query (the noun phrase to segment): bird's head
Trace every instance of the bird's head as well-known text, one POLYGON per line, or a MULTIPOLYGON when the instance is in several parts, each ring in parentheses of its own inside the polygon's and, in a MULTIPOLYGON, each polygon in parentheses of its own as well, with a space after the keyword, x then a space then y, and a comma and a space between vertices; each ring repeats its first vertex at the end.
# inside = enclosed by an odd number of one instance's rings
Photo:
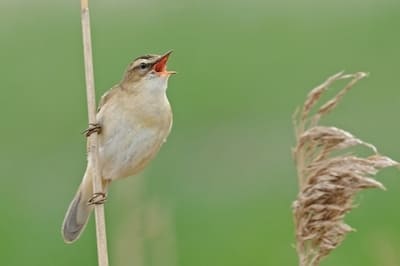
POLYGON ((136 90, 140 89, 153 90, 165 90, 167 86, 167 83, 169 76, 176 73, 175 71, 167 71, 167 62, 169 57, 172 52, 172 50, 162 55, 144 55, 137 58, 129 65, 124 75, 121 85, 126 88, 136 90))

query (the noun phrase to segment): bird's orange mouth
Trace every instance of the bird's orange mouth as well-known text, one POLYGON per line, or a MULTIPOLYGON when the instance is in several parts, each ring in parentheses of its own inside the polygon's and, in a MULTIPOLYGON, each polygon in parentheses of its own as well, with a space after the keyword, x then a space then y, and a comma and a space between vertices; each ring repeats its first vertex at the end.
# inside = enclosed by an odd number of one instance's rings
POLYGON ((169 57, 172 52, 173 51, 170 51, 166 53, 159 58, 154 65, 153 68, 156 72, 162 75, 169 75, 177 73, 174 71, 168 71, 167 68, 167 62, 169 57))

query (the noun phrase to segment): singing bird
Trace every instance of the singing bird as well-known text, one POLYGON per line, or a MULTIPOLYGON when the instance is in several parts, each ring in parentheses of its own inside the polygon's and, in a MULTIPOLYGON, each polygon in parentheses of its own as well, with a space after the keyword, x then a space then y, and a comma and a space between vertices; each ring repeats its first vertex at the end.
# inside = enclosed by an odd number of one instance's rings
MULTIPOLYGON (((167 84, 170 76, 177 72, 167 71, 166 65, 172 50, 162 55, 146 55, 136 58, 128 67, 120 83, 115 86, 102 96, 96 116, 97 123, 87 130, 87 136, 95 131, 99 132, 98 139, 99 168, 105 192, 112 181, 137 174, 153 159, 160 149, 170 132, 172 124, 172 114, 171 107, 166 95, 167 84)), ((88 157, 88 164, 83 179, 75 196, 69 206, 62 227, 62 235, 66 243, 71 243, 78 239, 86 225, 93 207, 90 203, 94 196, 92 183, 93 179, 93 168, 88 157)))

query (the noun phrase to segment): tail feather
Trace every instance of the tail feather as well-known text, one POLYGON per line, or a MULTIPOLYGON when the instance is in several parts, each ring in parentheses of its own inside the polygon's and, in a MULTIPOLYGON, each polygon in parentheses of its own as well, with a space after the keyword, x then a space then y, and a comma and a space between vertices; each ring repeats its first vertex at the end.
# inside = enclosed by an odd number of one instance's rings
POLYGON ((70 204, 66 214, 64 220, 62 227, 62 235, 66 243, 71 243, 77 240, 81 234, 85 227, 87 223, 93 207, 86 204, 92 195, 92 178, 87 171, 79 188, 74 198, 70 204))

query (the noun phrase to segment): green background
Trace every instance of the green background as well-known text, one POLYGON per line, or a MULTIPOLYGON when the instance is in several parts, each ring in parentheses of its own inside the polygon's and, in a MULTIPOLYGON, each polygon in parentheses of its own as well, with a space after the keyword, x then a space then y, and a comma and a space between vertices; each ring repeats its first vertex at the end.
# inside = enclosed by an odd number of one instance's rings
MULTIPOLYGON (((400 4, 399 0, 280 1, 234 0, 212 1, 156 0, 142 1, 120 0, 113 1, 91 0, 91 14, 97 96, 119 81, 126 66, 134 57, 147 53, 161 53, 174 48, 168 67, 180 73, 170 79, 168 94, 174 110, 174 126, 168 141, 152 164, 140 175, 113 184, 106 207, 107 228, 111 265, 156 266, 194 266, 227 265, 232 266, 297 265, 291 209, 291 203, 297 195, 296 175, 290 149, 294 144, 291 116, 296 106, 301 104, 309 90, 331 75, 343 69, 347 72, 366 71, 371 75, 361 82, 345 98, 336 111, 322 122, 347 129, 359 137, 376 145, 381 152, 400 161, 400 147, 398 118, 400 98, 400 4)), ((0 196, 0 265, 97 265, 93 218, 79 241, 72 245, 64 245, 60 233, 61 222, 67 207, 81 179, 85 166, 85 138, 79 133, 87 127, 87 120, 80 23, 79 1, 39 1, 1 0, 0 5, 1 143, 0 160, 1 171, 0 196)), ((342 245, 323 261, 322 265, 378 265, 391 266, 400 265, 400 179, 397 169, 387 169, 376 177, 386 185, 387 191, 372 190, 364 192, 356 199, 360 206, 345 218, 358 232, 350 234, 342 245)))

